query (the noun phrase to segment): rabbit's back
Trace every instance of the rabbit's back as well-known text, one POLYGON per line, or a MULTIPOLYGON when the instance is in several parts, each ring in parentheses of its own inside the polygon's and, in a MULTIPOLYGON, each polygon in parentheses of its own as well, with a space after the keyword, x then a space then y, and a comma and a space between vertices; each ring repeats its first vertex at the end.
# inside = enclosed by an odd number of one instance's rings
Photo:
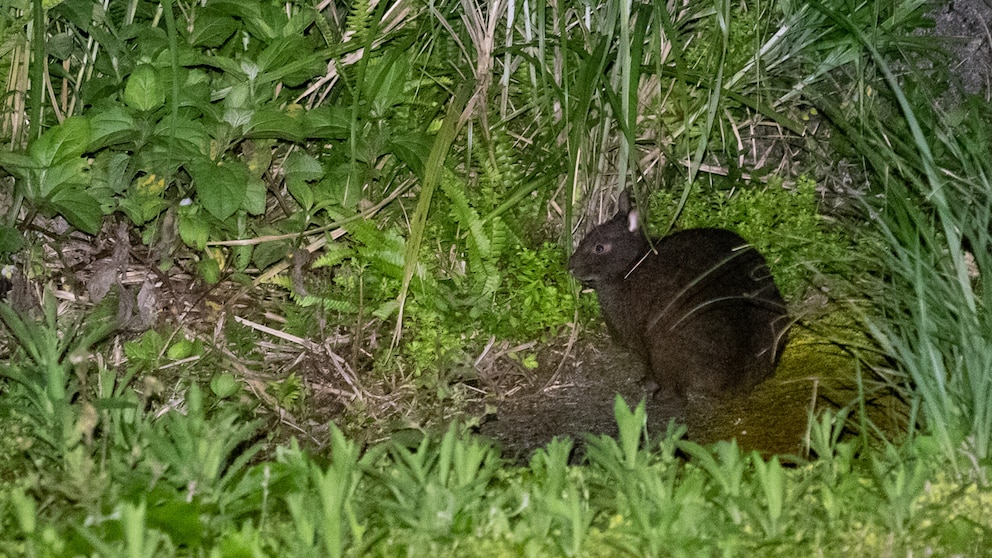
POLYGON ((647 257, 643 271, 634 276, 633 290, 624 296, 638 297, 636 292, 654 292, 642 324, 643 337, 641 341, 647 348, 653 379, 662 390, 671 385, 670 390, 681 397, 688 388, 706 391, 745 391, 772 375, 784 345, 788 318, 785 305, 763 257, 740 236, 730 231, 718 229, 690 229, 667 237, 658 243, 657 254, 647 257), (671 280, 658 282, 657 276, 674 275, 671 280))

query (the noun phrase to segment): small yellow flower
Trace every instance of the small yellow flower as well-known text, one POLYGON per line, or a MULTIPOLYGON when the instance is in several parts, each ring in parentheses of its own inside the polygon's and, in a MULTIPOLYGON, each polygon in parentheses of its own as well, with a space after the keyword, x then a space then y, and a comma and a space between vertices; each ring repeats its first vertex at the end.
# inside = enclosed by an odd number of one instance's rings
POLYGON ((305 111, 303 106, 297 103, 293 103, 286 106, 285 111, 287 115, 292 118, 297 118, 302 115, 305 111))
POLYGON ((165 190, 166 186, 165 179, 154 174, 149 174, 141 177, 135 183, 136 192, 142 196, 152 197, 160 195, 165 190))
POLYGON ((207 255, 218 263, 218 266, 222 271, 225 267, 226 259, 226 255, 222 248, 216 247, 208 247, 206 250, 207 255))

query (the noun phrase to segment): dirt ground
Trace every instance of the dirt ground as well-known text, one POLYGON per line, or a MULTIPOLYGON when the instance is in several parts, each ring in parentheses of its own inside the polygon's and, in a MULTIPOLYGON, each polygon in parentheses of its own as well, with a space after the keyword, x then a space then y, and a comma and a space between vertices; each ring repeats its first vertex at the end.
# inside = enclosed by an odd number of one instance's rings
POLYGON ((853 371, 854 361, 821 335, 810 332, 805 326, 796 326, 774 377, 761 384, 752 392, 742 397, 713 398, 691 397, 686 409, 678 410, 652 399, 641 382, 646 366, 638 357, 615 344, 601 331, 582 335, 569 356, 549 351, 532 377, 523 388, 498 402, 497 412, 482 424, 479 433, 496 441, 505 457, 524 461, 536 450, 556 437, 569 437, 576 442, 576 459, 581 456, 583 439, 586 434, 616 436, 617 428, 613 414, 615 395, 619 393, 630 406, 646 400, 648 436, 656 436, 665 432, 667 424, 672 418, 688 427, 687 439, 702 443, 733 439, 744 449, 770 454, 801 456, 805 453, 807 416, 827 408, 839 408, 853 400, 857 392, 853 371), (563 358, 565 363, 555 379, 554 374, 563 358))
POLYGON ((951 61, 950 68, 958 83, 952 83, 952 89, 942 102, 953 103, 960 98, 961 93, 976 95, 992 101, 992 3, 988 0, 950 0, 937 7, 930 15, 934 20, 935 26, 929 33, 934 36, 943 38, 951 61))

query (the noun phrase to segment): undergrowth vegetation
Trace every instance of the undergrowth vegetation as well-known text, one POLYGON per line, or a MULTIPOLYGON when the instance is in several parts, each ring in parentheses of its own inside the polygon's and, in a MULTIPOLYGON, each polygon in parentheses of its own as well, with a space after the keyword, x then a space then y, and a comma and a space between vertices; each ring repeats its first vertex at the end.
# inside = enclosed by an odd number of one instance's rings
POLYGON ((988 152, 992 115, 987 103, 965 105, 962 115, 952 118, 930 112, 928 104, 916 109, 900 88, 893 88, 897 99, 908 115, 905 128, 880 126, 876 132, 859 138, 883 154, 886 172, 884 212, 875 218, 886 247, 874 253, 891 275, 884 281, 876 281, 880 314, 865 317, 866 325, 888 360, 879 372, 889 382, 896 382, 923 430, 931 434, 955 472, 976 475, 988 482, 987 466, 992 455, 992 360, 992 339, 989 327, 992 293, 986 275, 991 263, 988 249, 992 219, 989 200, 991 168, 988 152), (884 142, 885 134, 907 132, 914 142, 896 149, 884 142))
POLYGON ((947 79, 926 35, 923 1, 557 3, 535 2, 300 2, 13 0, 0 3, 0 72, 6 81, 0 136, 9 147, 0 153, 0 263, 7 302, 0 303, 0 556, 294 556, 433 555, 484 556, 980 555, 991 545, 992 327, 990 160, 992 117, 988 103, 968 98, 947 114, 933 107, 947 79), (732 440, 706 447, 687 440, 685 426, 647 433, 644 408, 615 402, 618 438, 589 436, 577 465, 574 440, 555 440, 521 465, 473 433, 501 397, 536 379, 542 346, 567 345, 598 315, 564 268, 576 236, 612 214, 617 194, 629 188, 645 209, 653 233, 704 225, 734 229, 760 249, 800 319, 815 295, 833 295, 829 310, 868 333, 870 340, 829 339, 859 358, 859 398, 810 419, 803 455, 773 456, 743 451, 732 440), (891 392, 908 410, 908 432, 881 431, 863 408, 871 390, 891 392), (839 190, 845 208, 825 219, 825 193, 839 190), (498 359, 509 373, 490 373, 498 359))

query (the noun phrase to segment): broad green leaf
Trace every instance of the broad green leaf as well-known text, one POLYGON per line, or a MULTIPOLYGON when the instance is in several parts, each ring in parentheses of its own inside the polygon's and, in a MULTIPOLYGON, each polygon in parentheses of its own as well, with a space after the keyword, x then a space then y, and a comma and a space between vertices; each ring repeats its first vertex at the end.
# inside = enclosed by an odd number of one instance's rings
POLYGON ((303 39, 303 35, 298 33, 288 33, 271 44, 258 56, 258 66, 261 72, 258 79, 262 82, 280 82, 290 87, 296 87, 325 71, 328 52, 315 52, 312 46, 303 39))
POLYGON ((158 198, 144 198, 137 197, 133 198, 125 198, 120 201, 117 208, 124 212, 135 225, 139 226, 157 217, 161 212, 167 208, 169 204, 165 200, 158 198))
POLYGON ((5 152, 0 149, 0 168, 17 178, 24 179, 29 175, 31 170, 36 168, 36 164, 33 158, 27 155, 21 153, 5 152))
POLYGON ((125 214, 125 215, 134 225, 138 226, 143 225, 145 221, 143 216, 142 205, 140 202, 126 198, 121 200, 118 205, 118 209, 125 214))
POLYGON ((94 76, 82 82, 80 94, 80 102, 86 106, 93 105, 100 103, 105 103, 108 99, 117 97, 119 93, 121 80, 117 77, 103 76, 94 76))
POLYGON ((227 398, 237 393, 240 388, 240 384, 236 379, 232 373, 220 373, 215 375, 211 378, 210 387, 214 394, 221 398, 227 398))
POLYGON ((252 18, 244 18, 243 20, 251 36, 259 38, 265 42, 271 41, 281 36, 283 28, 280 24, 287 19, 285 14, 278 5, 262 3, 258 3, 259 15, 252 18))
POLYGON ((334 139, 348 139, 351 126, 351 119, 350 112, 345 107, 335 106, 320 106, 305 112, 305 135, 309 138, 334 139))
POLYGON ((171 360, 179 360, 190 357, 194 347, 194 343, 187 339, 183 338, 171 345, 165 355, 171 360))
POLYGON ((227 219, 243 206, 246 198, 248 170, 242 163, 228 161, 219 165, 207 159, 200 159, 187 167, 193 178, 197 194, 201 204, 212 216, 222 221, 227 219))
POLYGON ((212 258, 207 258, 197 263, 196 267, 200 275, 207 284, 212 285, 216 284, 220 279, 221 270, 217 261, 212 258))
POLYGON ((137 67, 128 78, 124 93, 124 100, 127 105, 137 110, 144 111, 151 111, 165 105, 165 90, 153 67, 146 64, 137 67))
MULTIPOLYGON (((55 34, 50 34, 45 41, 46 50, 49 56, 62 60, 68 59, 73 55, 74 43, 73 34, 66 32, 55 34)), ((58 3, 50 0, 43 3, 46 9, 52 7, 58 3)))
POLYGON ((201 159, 186 167, 192 176, 197 195, 203 208, 220 221, 227 219, 245 203, 245 195, 248 189, 248 169, 241 163, 230 161, 218 165, 209 159, 201 159))
MULTIPOLYGON (((265 269, 274 263, 279 261, 286 257, 291 249, 291 244, 287 241, 275 241, 262 243, 256 246, 252 254, 252 260, 259 269, 265 269)), ((259 234, 278 234, 282 232, 274 229, 266 229, 258 230, 259 234)))
POLYGON ((103 216, 100 204, 93 196, 81 189, 67 188, 55 194, 51 201, 52 207, 65 217, 70 224, 87 233, 92 234, 99 232, 103 216))
POLYGON ((363 97, 372 99, 372 112, 375 116, 384 117, 391 107, 407 101, 409 97, 405 92, 410 76, 409 60, 404 56, 381 58, 377 64, 369 64, 369 71, 375 73, 371 79, 367 78, 363 84, 363 97))
POLYGON ((418 132, 414 132, 396 136, 389 141, 389 149, 402 161, 406 164, 419 176, 423 176, 424 169, 430 150, 433 139, 425 134, 418 132))
POLYGON ((96 112, 91 118, 90 127, 90 140, 88 151, 95 151, 107 146, 134 141, 139 135, 137 125, 132 116, 121 107, 114 107, 109 109, 96 112))
MULTIPOLYGON (((211 82, 209 74, 198 68, 184 69, 180 69, 180 101, 181 105, 198 106, 201 104, 209 104, 211 95, 211 82)), ((167 92, 171 91, 171 76, 167 75, 163 80, 165 84, 167 92)), ((199 58, 189 60, 190 64, 198 63, 199 58)), ((165 72, 171 71, 166 68, 165 72)))
POLYGON ((267 192, 265 184, 262 180, 253 176, 248 180, 245 195, 244 208, 250 215, 260 215, 265 213, 266 205, 266 194, 267 192))
POLYGON ((313 208, 315 201, 313 188, 308 183, 323 178, 324 170, 319 161, 305 152, 296 151, 288 156, 283 166, 285 172, 287 188, 296 201, 307 211, 313 208))
POLYGON ((283 36, 301 36, 305 31, 314 21, 315 14, 319 12, 312 10, 298 10, 290 17, 283 29, 283 36))
POLYGON ((85 187, 89 181, 87 170, 88 164, 83 158, 74 158, 49 167, 32 174, 24 192, 27 199, 37 202, 45 199, 49 199, 63 189, 75 187, 80 188, 85 187))
MULTIPOLYGON (((232 110, 239 109, 244 111, 248 111, 252 110, 252 90, 251 85, 245 82, 236 84, 229 88, 223 102, 224 110, 224 119, 233 125, 239 125, 241 118, 239 117, 236 122, 231 122, 229 114, 232 110)), ((251 116, 249 113, 247 121, 250 121, 251 116)))
POLYGON ((303 36, 293 36, 281 37, 274 40, 260 53, 257 59, 258 66, 261 72, 266 72, 278 70, 289 63, 294 62, 300 59, 301 53, 307 52, 307 47, 303 36))
POLYGON ((295 151, 287 157, 283 167, 287 179, 300 180, 308 182, 318 180, 324 176, 324 169, 318 160, 312 156, 302 151, 295 151))
POLYGON ((178 223, 178 230, 181 238, 185 244, 199 251, 204 251, 209 233, 209 226, 202 217, 197 216, 195 212, 180 212, 180 217, 178 223))
POLYGON ((261 109, 253 112, 249 123, 246 129, 246 136, 253 138, 267 138, 282 139, 295 142, 302 142, 304 138, 304 129, 300 122, 283 111, 274 109, 261 109))
POLYGON ((192 45, 212 48, 221 46, 238 28, 238 24, 235 19, 216 10, 211 9, 212 5, 208 4, 207 8, 199 12, 195 21, 194 28, 190 31, 188 40, 192 45))
POLYGON ((232 259, 236 270, 242 272, 247 268, 251 261, 252 257, 253 246, 249 245, 232 246, 231 253, 232 259))
POLYGON ((211 0, 209 4, 213 14, 234 16, 244 20, 253 20, 261 17, 261 3, 253 2, 244 2, 244 0, 211 0))
POLYGON ((222 72, 231 76, 239 76, 244 74, 241 61, 225 56, 217 55, 209 57, 209 65, 213 68, 221 70, 222 72))
POLYGON ((107 187, 117 194, 124 193, 131 182, 130 171, 130 164, 133 158, 127 153, 106 150, 96 156, 90 172, 91 187, 107 187))
POLYGON ((24 239, 22 233, 14 227, 5 225, 0 225, 0 254, 10 254, 19 251, 24 243, 24 239))
POLYGON ((322 208, 335 204, 347 209, 355 208, 360 197, 361 180, 348 164, 341 164, 331 169, 324 178, 315 185, 314 191, 317 207, 322 208))
POLYGON ((155 133, 156 139, 164 145, 171 145, 175 151, 171 156, 176 156, 183 153, 205 155, 209 154, 211 138, 202 122, 181 118, 177 120, 167 117, 162 120, 156 128, 155 133))
POLYGON ((297 179, 293 180, 286 179, 286 182, 289 192, 305 211, 310 211, 313 207, 315 200, 313 190, 305 181, 297 179))
POLYGON ((132 223, 137 226, 143 225, 146 221, 144 216, 143 205, 141 202, 126 198, 121 200, 118 205, 118 209, 125 214, 132 223))
POLYGON ((271 167, 273 158, 273 152, 272 147, 277 143, 271 140, 263 141, 249 141, 244 142, 242 149, 242 159, 245 163, 253 177, 261 178, 265 173, 271 167))
POLYGON ((39 168, 49 167, 73 159, 81 157, 89 144, 90 132, 89 118, 77 116, 66 120, 61 124, 47 131, 29 147, 29 154, 39 168))

